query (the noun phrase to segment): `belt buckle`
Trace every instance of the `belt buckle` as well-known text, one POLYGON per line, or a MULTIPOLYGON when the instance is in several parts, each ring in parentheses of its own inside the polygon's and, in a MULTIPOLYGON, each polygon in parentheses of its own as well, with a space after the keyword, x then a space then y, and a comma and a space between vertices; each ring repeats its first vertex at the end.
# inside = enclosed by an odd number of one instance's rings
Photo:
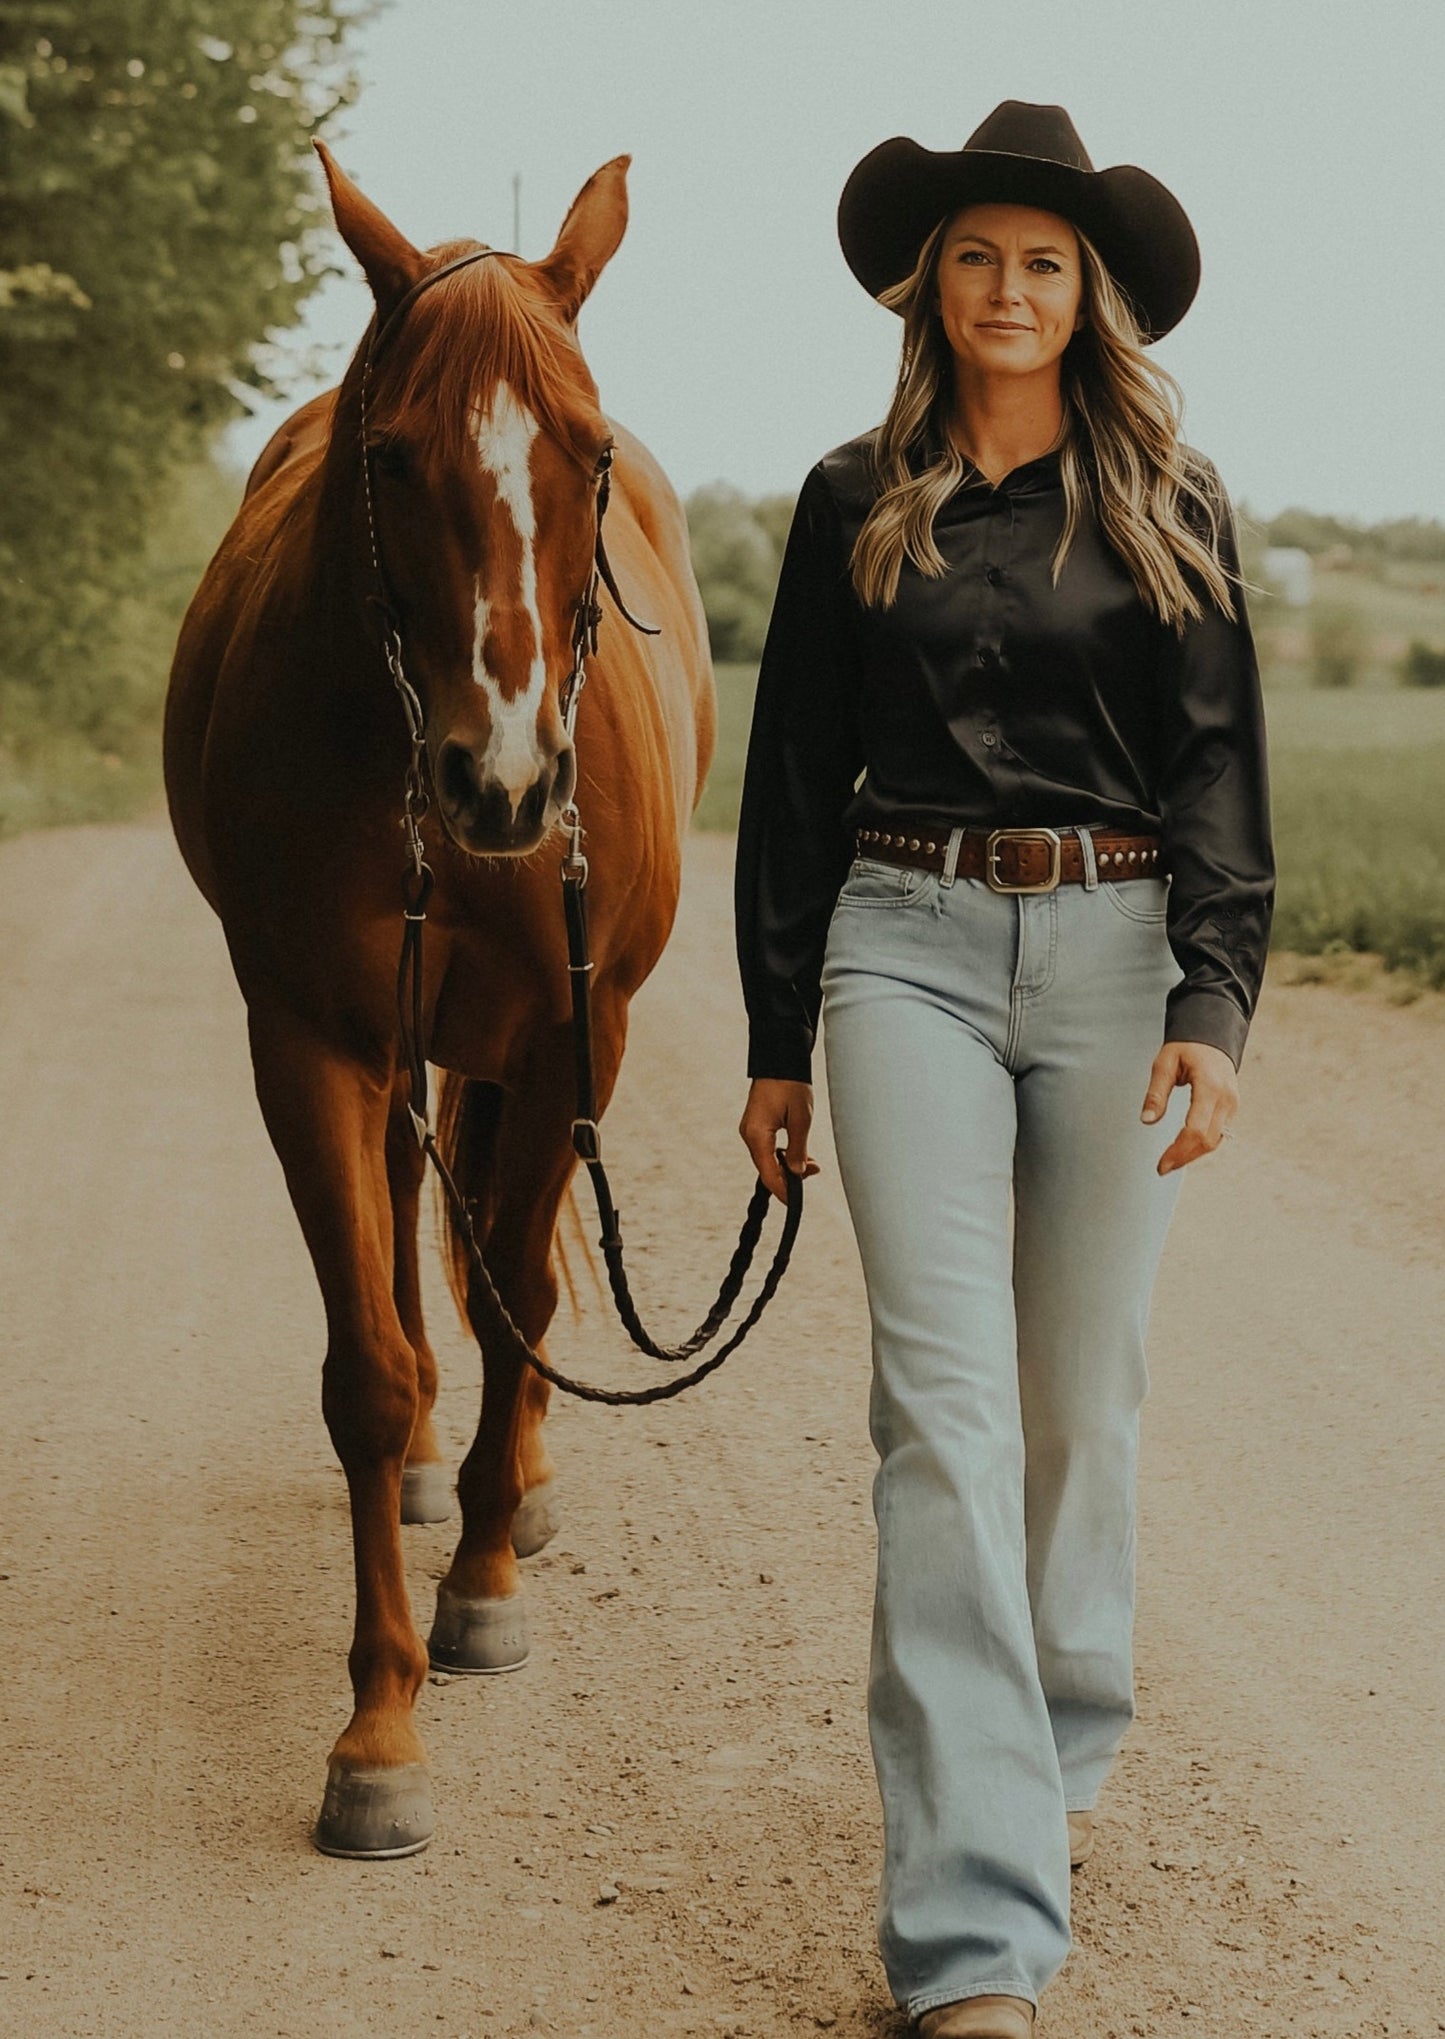
POLYGON ((1000 893, 1015 894, 1039 894, 1057 889, 1061 879, 1061 863, 1062 841, 1058 831, 1045 827, 1003 828, 991 831, 985 845, 985 879, 990 888, 1000 893), (1008 884, 997 877, 998 843, 1004 840, 1040 840, 1049 844, 1050 858, 1048 874, 1043 882, 1035 884, 1008 884))

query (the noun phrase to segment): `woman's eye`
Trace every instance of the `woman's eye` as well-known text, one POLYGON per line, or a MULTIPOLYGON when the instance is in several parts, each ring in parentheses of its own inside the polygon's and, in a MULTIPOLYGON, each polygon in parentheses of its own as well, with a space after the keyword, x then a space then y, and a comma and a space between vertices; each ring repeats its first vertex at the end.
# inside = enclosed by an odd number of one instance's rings
MULTIPOLYGON (((969 263, 976 257, 983 262, 989 259, 983 250, 975 249, 961 250, 957 258, 960 264, 969 263)), ((1036 267, 1041 264, 1046 272, 1055 273, 1059 271, 1060 265, 1049 257, 1033 257, 1030 267, 1036 267)))

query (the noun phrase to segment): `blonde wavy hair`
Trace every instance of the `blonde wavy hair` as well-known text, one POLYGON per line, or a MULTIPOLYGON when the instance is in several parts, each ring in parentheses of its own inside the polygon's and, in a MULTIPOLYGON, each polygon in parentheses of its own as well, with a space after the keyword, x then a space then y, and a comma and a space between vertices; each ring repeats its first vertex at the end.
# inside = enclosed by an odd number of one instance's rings
MULTIPOLYGON (((1147 605, 1182 635, 1188 621, 1205 613, 1183 570, 1192 567, 1227 616, 1236 616, 1229 572, 1218 554, 1226 507, 1206 469, 1189 460, 1179 436, 1184 394, 1174 376, 1146 356, 1134 312, 1091 241, 1075 226, 1082 261, 1084 326, 1072 337, 1059 365, 1065 417, 1060 459, 1067 514, 1051 568, 1055 587, 1087 506, 1091 508, 1106 539, 1123 560, 1147 605)), ((925 240, 911 274, 880 295, 880 302, 902 314, 904 329, 897 387, 875 442, 872 465, 880 492, 856 538, 851 557, 852 582, 863 604, 887 608, 895 601, 905 557, 926 577, 941 577, 948 568, 933 536, 934 517, 962 482, 969 465, 947 427, 954 389, 953 355, 935 301, 935 278, 946 229, 954 213, 943 218, 925 240), (920 468, 916 456, 931 424, 944 450, 920 468)))

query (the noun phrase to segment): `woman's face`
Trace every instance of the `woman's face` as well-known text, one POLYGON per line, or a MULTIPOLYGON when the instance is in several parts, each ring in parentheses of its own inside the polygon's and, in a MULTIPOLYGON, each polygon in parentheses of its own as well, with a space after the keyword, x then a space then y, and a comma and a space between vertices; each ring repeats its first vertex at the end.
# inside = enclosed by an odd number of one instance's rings
POLYGON ((945 229, 937 272, 937 303, 950 345, 960 364, 990 375, 1034 374, 1058 361, 1074 333, 1084 324, 1082 263, 1077 236, 1071 224, 1058 214, 1013 203, 975 203, 955 213, 945 229))

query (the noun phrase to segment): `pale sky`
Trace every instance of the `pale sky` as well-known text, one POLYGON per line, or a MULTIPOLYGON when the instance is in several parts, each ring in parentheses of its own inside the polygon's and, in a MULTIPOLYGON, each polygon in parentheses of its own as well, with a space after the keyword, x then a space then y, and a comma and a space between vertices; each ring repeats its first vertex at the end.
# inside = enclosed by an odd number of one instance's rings
MULTIPOLYGON (((836 200, 852 164, 881 139, 906 133, 930 148, 957 148, 1002 98, 1064 104, 1097 168, 1135 162, 1168 184, 1191 217, 1202 248, 1202 288, 1185 320, 1156 349, 1185 390, 1184 436, 1215 460, 1232 495, 1266 516, 1292 503, 1352 517, 1445 516, 1445 5, 1432 0, 1052 0, 518 0, 393 0, 360 42, 363 93, 332 132, 342 164, 419 246, 467 233, 534 258, 548 251, 572 196, 604 160, 631 151, 629 232, 583 313, 578 330, 606 409, 649 443, 681 492, 721 478, 751 493, 794 491, 816 458, 883 416, 896 367, 900 325, 855 283, 836 243, 836 200), (521 242, 513 242, 512 176, 521 176, 521 242)), ((350 277, 327 285, 282 353, 323 346, 333 381, 369 313, 364 285, 350 277)), ((232 450, 249 461, 287 405, 236 428, 232 450)))

